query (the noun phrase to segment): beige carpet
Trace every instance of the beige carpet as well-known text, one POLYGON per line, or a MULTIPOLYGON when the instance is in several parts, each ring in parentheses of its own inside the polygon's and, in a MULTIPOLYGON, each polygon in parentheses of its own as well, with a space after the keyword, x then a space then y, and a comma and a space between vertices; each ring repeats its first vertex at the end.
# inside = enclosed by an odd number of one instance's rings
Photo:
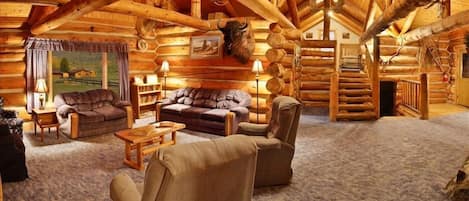
MULTIPOLYGON (((256 189, 253 201, 353 201, 357 200, 374 201, 445 201, 446 197, 441 191, 469 153, 469 113, 460 113, 453 115, 435 118, 428 121, 399 117, 387 117, 374 122, 349 122, 329 123, 325 117, 303 115, 297 139, 295 157, 293 161, 294 176, 291 184, 287 186, 256 189)), ((25 141, 27 148, 27 164, 31 178, 23 182, 3 184, 5 201, 90 200, 109 200, 108 186, 113 176, 120 172, 125 172, 138 182, 143 180, 144 173, 129 168, 122 164, 123 150, 123 143, 110 134, 76 141, 63 138, 56 142, 52 135, 47 136, 46 145, 37 144, 38 138, 33 138, 30 134, 26 134, 25 141)), ((178 134, 178 143, 188 143, 215 137, 215 136, 185 130, 178 134)))

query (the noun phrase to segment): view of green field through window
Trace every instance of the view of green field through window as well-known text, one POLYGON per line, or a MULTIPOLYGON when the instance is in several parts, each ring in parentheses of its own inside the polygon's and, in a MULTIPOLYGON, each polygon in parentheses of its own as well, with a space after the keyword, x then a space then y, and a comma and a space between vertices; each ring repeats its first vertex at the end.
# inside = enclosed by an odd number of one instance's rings
MULTIPOLYGON (((103 70, 102 65, 102 53, 86 52, 53 51, 52 55, 53 59, 52 67, 53 75, 53 96, 60 93, 77 91, 77 92, 95 89, 102 88, 102 84, 103 78, 102 74, 103 70)), ((114 53, 108 53, 107 56, 108 65, 107 74, 108 89, 112 90, 117 94, 119 94, 119 75, 116 56, 114 53)))

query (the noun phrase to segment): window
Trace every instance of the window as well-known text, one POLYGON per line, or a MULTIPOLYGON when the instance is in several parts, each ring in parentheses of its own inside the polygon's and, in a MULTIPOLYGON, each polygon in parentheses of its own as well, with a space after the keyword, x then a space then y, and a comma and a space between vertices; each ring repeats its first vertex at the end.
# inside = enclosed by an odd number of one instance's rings
POLYGON ((105 88, 110 89, 119 95, 119 74, 116 56, 116 54, 114 53, 79 52, 79 51, 74 52, 68 51, 52 51, 52 87, 50 90, 52 97, 60 93, 78 91, 78 92, 101 88, 105 88), (107 58, 104 62, 103 57, 107 58))
POLYGON ((468 53, 464 53, 463 56, 463 60, 462 73, 462 77, 465 78, 469 78, 469 55, 468 53))

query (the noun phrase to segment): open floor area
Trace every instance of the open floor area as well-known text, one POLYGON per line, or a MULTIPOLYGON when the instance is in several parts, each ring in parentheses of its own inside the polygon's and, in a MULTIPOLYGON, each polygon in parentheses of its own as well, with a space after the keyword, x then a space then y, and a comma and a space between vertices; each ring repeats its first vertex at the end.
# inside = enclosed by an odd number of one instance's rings
MULTIPOLYGON (((255 189, 253 200, 260 201, 332 200, 339 201, 377 200, 382 201, 400 200, 439 201, 447 200, 443 190, 448 181, 453 177, 469 153, 469 123, 469 113, 465 112, 425 120, 403 117, 387 117, 371 122, 344 122, 332 123, 328 121, 327 117, 304 114, 301 116, 295 154, 293 161, 293 177, 290 185, 255 189)), ((144 172, 132 169, 122 163, 124 147, 121 141, 111 134, 74 140, 61 136, 58 141, 53 134, 47 135, 43 144, 28 131, 25 137, 27 163, 30 178, 22 182, 4 184, 3 189, 6 201, 17 201, 30 200, 41 201, 64 200, 109 200, 109 185, 112 177, 121 172, 125 172, 138 182, 143 182, 144 172)), ((219 136, 183 130, 177 136, 179 144, 207 140, 219 136)))

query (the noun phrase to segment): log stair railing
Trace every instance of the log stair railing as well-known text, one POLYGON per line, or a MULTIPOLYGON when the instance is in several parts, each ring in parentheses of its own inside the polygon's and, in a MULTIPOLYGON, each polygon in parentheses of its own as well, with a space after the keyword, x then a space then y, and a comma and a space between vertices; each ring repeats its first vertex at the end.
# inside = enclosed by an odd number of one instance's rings
POLYGON ((301 66, 299 84, 299 96, 303 105, 311 107, 329 107, 330 99, 331 75, 337 71, 336 66, 336 41, 302 41, 301 50, 301 66))

